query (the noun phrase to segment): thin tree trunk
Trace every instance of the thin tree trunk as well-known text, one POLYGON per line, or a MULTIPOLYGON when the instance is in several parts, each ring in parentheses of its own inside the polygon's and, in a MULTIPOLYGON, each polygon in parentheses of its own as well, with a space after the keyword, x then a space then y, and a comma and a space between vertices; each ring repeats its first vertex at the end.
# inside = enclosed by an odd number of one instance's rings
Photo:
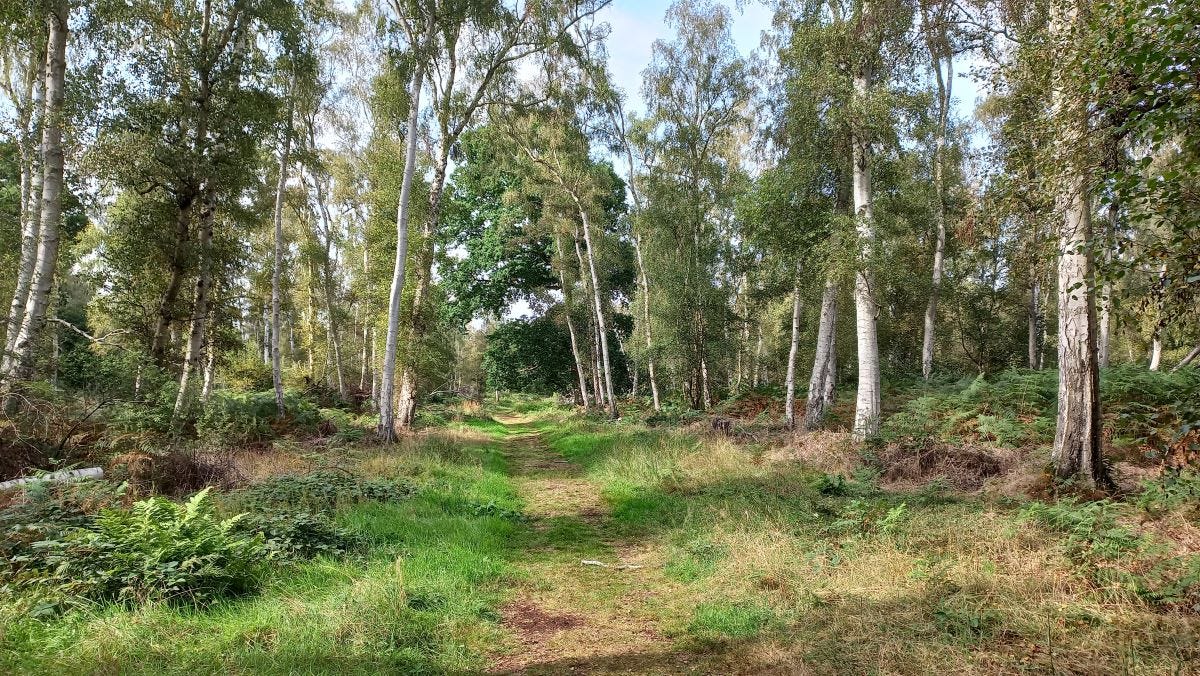
POLYGON ((795 382, 796 360, 799 346, 801 309, 801 299, 799 279, 797 278, 793 291, 793 299, 790 347, 788 357, 785 385, 785 420, 789 429, 795 429, 796 424, 795 407, 795 382))
POLYGON ((568 329, 574 362, 578 379, 582 404, 585 410, 590 409, 590 402, 587 390, 587 379, 578 344, 577 334, 570 310, 571 305, 570 301, 571 297, 564 270, 565 264, 565 255, 563 251, 559 235, 555 231, 554 236, 555 246, 558 250, 559 258, 558 273, 563 292, 564 302, 564 312, 568 329))
POLYGON ((944 184, 945 149, 953 78, 953 62, 951 58, 946 59, 947 73, 945 79, 941 71, 943 58, 931 39, 929 43, 937 82, 939 109, 933 161, 933 177, 935 193, 935 247, 933 260, 932 285, 924 320, 924 332, 922 352, 922 375, 927 381, 932 376, 935 341, 936 307, 942 283, 944 253, 946 241, 944 184))
MULTIPOLYGON (((1162 295, 1161 295, 1156 308, 1157 316, 1153 332, 1149 366, 1149 371, 1158 371, 1160 367, 1163 348, 1162 337, 1164 332, 1166 320, 1163 305, 1162 295)), ((1163 263, 1160 269, 1158 284, 1159 294, 1165 294, 1166 278, 1168 270, 1166 263, 1163 263)))
MULTIPOLYGON (((338 393, 345 398, 346 390, 343 372, 344 368, 339 331, 334 302, 333 283, 332 242, 333 238, 332 234, 333 222, 326 205, 324 191, 319 177, 313 176, 318 205, 324 225, 323 243, 324 255, 322 263, 323 289, 328 318, 328 330, 338 393)), ((315 135, 310 128, 310 137, 315 148, 315 135)))
MULTIPOLYGON (((855 129, 852 140, 853 168, 853 196, 855 217, 860 242, 862 263, 855 277, 856 328, 858 361, 858 386, 853 433, 856 438, 862 439, 875 436, 879 431, 881 407, 880 396, 880 369, 877 336, 877 307, 874 295, 874 283, 870 265, 874 237, 871 153, 870 142, 862 129, 855 129)), ((866 105, 872 75, 865 64, 854 75, 854 96, 860 109, 866 105)), ((872 19, 868 3, 864 2, 861 21, 868 26, 872 19)))
POLYGON ((1177 372, 1191 363, 1200 355, 1200 342, 1172 369, 1172 373, 1177 372))
POLYGON ((201 207, 199 235, 200 258, 190 330, 173 413, 173 421, 177 426, 187 414, 191 376, 194 372, 202 367, 201 363, 212 281, 213 258, 212 245, 214 225, 215 199, 211 186, 207 186, 201 207))
MULTIPOLYGON (((1107 368, 1110 363, 1110 330, 1112 310, 1112 286, 1106 273, 1100 286, 1098 340, 1098 361, 1100 368, 1107 368)), ((1119 205, 1115 202, 1109 206, 1106 221, 1105 235, 1102 240, 1104 264, 1106 268, 1112 262, 1112 253, 1113 239, 1117 230, 1119 215, 1119 205)))
MULTIPOLYGON (((394 402, 396 359, 402 296, 405 278, 405 265, 408 252, 408 238, 410 202, 417 147, 419 103, 424 73, 424 63, 419 63, 414 69, 410 86, 410 107, 407 129, 405 167, 398 204, 396 256, 389 299, 389 311, 378 403, 380 414, 378 434, 384 441, 391 442, 396 438, 396 424, 394 402)), ((434 24, 430 23, 427 40, 432 37, 434 24)))
MULTIPOLYGON (((58 259, 59 239, 59 223, 62 207, 61 195, 64 175, 64 152, 62 144, 63 111, 69 7, 65 0, 59 0, 52 5, 47 18, 49 34, 46 53, 45 104, 41 148, 43 177, 42 181, 41 220, 36 262, 21 323, 13 343, 13 355, 2 375, 11 376, 10 382, 30 380, 34 372, 36 345, 44 325, 58 259)), ((12 411, 16 404, 15 397, 9 397, 5 407, 12 411)))
POLYGON ((23 123, 20 136, 22 169, 21 182, 21 245, 16 282, 8 316, 3 353, 0 357, 0 375, 7 374, 11 368, 10 361, 14 356, 15 343, 22 323, 36 265, 41 227, 43 164, 37 159, 41 152, 35 152, 33 148, 37 132, 43 125, 45 107, 44 82, 46 63, 45 54, 38 54, 34 49, 30 54, 29 68, 33 77, 28 81, 26 106, 30 119, 23 123))
POLYGON ((280 339, 281 274, 284 256, 284 243, 282 219, 288 173, 290 152, 293 132, 292 128, 294 109, 294 80, 288 91, 288 110, 280 154, 278 179, 273 214, 274 238, 272 275, 271 312, 271 334, 270 347, 273 385, 277 414, 281 420, 285 414, 285 407, 282 374, 282 360, 280 339))
POLYGON ((595 311, 601 351, 602 366, 608 411, 611 418, 616 419, 619 415, 616 404, 614 385, 612 375, 607 334, 607 327, 603 309, 600 287, 596 267, 593 240, 591 236, 590 218, 578 197, 572 194, 577 206, 582 221, 584 237, 587 248, 587 261, 592 284, 595 311))
POLYGON ((653 351, 652 324, 650 310, 650 284, 643 256, 640 234, 634 232, 634 239, 635 252, 643 293, 643 320, 647 360, 648 378, 652 396, 653 407, 656 412, 661 410, 660 394, 657 382, 656 367, 653 351))
POLYGON ((1041 327, 1040 292, 1040 282, 1035 278, 1030 288, 1029 303, 1027 317, 1028 329, 1027 344, 1028 369, 1035 370, 1041 368, 1039 343, 1041 327))
MULTIPOLYGON (((1096 343, 1094 294, 1089 284, 1092 278, 1091 239, 1091 204, 1086 174, 1074 149, 1068 148, 1058 202, 1064 218, 1059 236, 1058 266, 1059 328, 1058 365, 1059 369, 1058 410, 1052 459, 1057 479, 1081 478, 1090 485, 1107 487, 1110 483, 1101 453, 1099 378, 1096 343)), ((1057 87, 1052 94, 1052 115, 1064 126, 1065 144, 1081 142, 1087 132, 1087 111, 1076 97, 1057 87)), ((1073 1, 1069 6, 1053 5, 1051 23, 1052 31, 1065 42, 1073 43, 1079 20, 1078 10, 1073 1)))
POLYGON ((836 380, 836 370, 835 366, 836 350, 837 285, 831 274, 826 280, 823 290, 814 362, 808 390, 805 421, 805 428, 809 430, 816 429, 822 424, 828 408, 832 406, 836 380))

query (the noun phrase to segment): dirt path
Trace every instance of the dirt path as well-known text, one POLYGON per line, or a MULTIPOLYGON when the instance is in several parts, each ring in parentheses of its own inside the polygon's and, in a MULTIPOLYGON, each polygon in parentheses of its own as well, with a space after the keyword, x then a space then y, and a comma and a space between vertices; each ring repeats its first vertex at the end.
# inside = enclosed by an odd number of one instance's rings
POLYGON ((511 431, 504 450, 532 521, 527 554, 518 564, 525 577, 513 600, 502 609, 503 625, 513 635, 505 653, 497 656, 491 673, 689 673, 688 657, 672 652, 672 644, 660 631, 654 610, 670 583, 661 573, 661 553, 651 547, 624 542, 610 533, 608 510, 596 485, 583 476, 579 467, 553 451, 526 418, 502 415, 496 418, 511 431))

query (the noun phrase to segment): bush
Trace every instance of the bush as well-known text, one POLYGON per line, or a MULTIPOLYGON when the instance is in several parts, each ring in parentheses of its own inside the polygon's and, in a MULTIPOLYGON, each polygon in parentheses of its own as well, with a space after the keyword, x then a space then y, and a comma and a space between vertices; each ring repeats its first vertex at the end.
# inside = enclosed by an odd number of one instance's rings
POLYGON ((226 596, 248 592, 258 585, 266 552, 262 536, 238 531, 239 517, 222 520, 215 517, 207 488, 182 505, 160 497, 136 502, 129 509, 111 508, 103 510, 86 525, 66 528, 53 539, 34 542, 28 555, 10 557, 7 562, 18 586, 37 589, 47 596, 42 611, 81 599, 101 602, 136 603, 153 600, 202 604, 226 596))
POLYGON ((339 528, 326 517, 316 514, 304 512, 294 514, 248 515, 237 522, 237 530, 243 533, 261 536, 267 550, 272 558, 295 560, 311 558, 321 555, 337 556, 358 548, 362 543, 361 538, 347 530, 339 528))
POLYGON ((278 416, 273 390, 253 392, 238 392, 222 391, 213 394, 205 406, 197 425, 197 434, 202 440, 221 445, 247 445, 267 442, 288 431, 315 431, 320 422, 320 413, 316 406, 294 392, 285 393, 285 415, 281 420, 278 416))
POLYGON ((415 490, 410 485, 383 478, 364 479, 348 473, 330 470, 324 470, 305 475, 289 475, 272 478, 231 495, 231 500, 243 509, 261 512, 300 512, 323 513, 330 512, 341 506, 371 501, 386 502, 400 501, 412 495, 415 490))

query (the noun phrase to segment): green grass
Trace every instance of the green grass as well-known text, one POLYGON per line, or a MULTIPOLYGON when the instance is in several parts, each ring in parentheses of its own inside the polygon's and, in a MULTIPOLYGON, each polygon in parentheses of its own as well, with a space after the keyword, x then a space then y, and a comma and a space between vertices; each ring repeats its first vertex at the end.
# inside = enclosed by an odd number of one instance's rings
POLYGON ((453 445, 450 453, 440 453, 438 441, 393 450, 363 461, 371 470, 418 481, 420 488, 412 498, 390 503, 367 502, 342 508, 335 514, 338 524, 365 537, 370 546, 362 556, 311 561, 278 570, 260 593, 193 611, 155 604, 134 609, 103 607, 44 622, 7 614, 0 640, 0 671, 11 673, 381 673, 436 673, 481 670, 485 651, 497 642, 497 608, 507 596, 514 537, 524 527, 516 517, 522 508, 495 444, 453 445))
MULTIPOLYGON (((363 554, 339 559, 320 559, 278 569, 261 592, 194 611, 153 604, 136 608, 100 607, 47 621, 0 610, 0 673, 473 673, 487 669, 513 640, 499 610, 516 595, 585 623, 579 633, 554 634, 557 647, 577 655, 597 650, 593 626, 611 629, 635 620, 665 642, 663 665, 630 661, 633 673, 665 671, 677 662, 706 673, 773 668, 805 673, 945 673, 1048 672, 1065 665, 1085 673, 1167 673, 1200 657, 1194 630, 1195 581, 1174 587, 1155 575, 1187 573, 1195 560, 1141 530, 1148 522, 1194 534, 1195 477, 1188 475, 1137 502, 1031 504, 927 489, 906 493, 884 492, 870 471, 840 479, 794 462, 766 458, 729 439, 577 416, 530 397, 495 409, 500 419, 468 414, 393 448, 347 447, 346 463, 363 476, 398 479, 415 491, 398 502, 353 502, 336 507, 335 521, 368 543, 363 554), (625 570, 582 566, 581 559, 613 563, 633 555, 640 566, 625 570), (1136 530, 1136 547, 1113 543, 1136 530)), ((988 383, 961 397, 994 406, 972 423, 1003 437, 1005 426, 1035 426, 994 407, 997 395, 988 383)), ((580 674, 617 668, 622 662, 575 663, 580 674)), ((1008 393, 1039 383, 1041 376, 1020 377, 1003 386, 1008 393)), ((648 649, 630 645, 629 660, 648 649)))

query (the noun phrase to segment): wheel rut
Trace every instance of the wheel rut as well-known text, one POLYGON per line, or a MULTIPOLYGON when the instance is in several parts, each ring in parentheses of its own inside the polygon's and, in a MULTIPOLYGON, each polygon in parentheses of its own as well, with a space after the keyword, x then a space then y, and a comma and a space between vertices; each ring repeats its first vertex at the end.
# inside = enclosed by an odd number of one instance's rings
POLYGON ((663 657, 671 652, 671 641, 662 634, 654 607, 670 582, 662 576, 660 554, 656 549, 613 536, 610 510, 596 484, 583 475, 581 468, 554 451, 528 417, 496 416, 510 430, 503 449, 531 520, 523 557, 518 563, 521 581, 512 600, 501 609, 502 625, 510 637, 503 653, 494 656, 491 673, 532 674, 571 672, 616 674, 645 672, 648 662, 656 664, 656 673, 688 673, 685 662, 663 672, 663 657))

